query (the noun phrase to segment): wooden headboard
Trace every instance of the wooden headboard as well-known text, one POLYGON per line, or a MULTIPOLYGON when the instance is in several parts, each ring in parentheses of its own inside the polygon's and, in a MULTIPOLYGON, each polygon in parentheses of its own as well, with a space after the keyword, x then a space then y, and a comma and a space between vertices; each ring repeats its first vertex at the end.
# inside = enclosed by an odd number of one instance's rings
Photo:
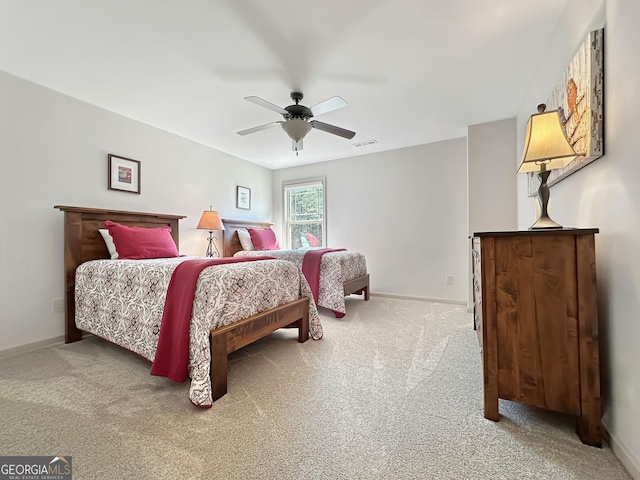
POLYGON ((236 220, 222 219, 225 230, 223 237, 223 257, 231 257, 237 252, 243 250, 238 237, 237 230, 241 228, 266 229, 270 228, 273 224, 268 222, 258 222, 242 220, 236 220))
POLYGON ((78 266, 86 261, 110 258, 102 237, 98 230, 105 227, 104 221, 109 220, 126 225, 147 227, 170 226, 172 231, 171 236, 179 248, 179 230, 178 221, 186 216, 135 212, 66 206, 58 206, 53 207, 64 212, 64 254, 66 319, 65 328, 65 342, 69 343, 82 339, 82 331, 75 326, 75 273, 78 266))

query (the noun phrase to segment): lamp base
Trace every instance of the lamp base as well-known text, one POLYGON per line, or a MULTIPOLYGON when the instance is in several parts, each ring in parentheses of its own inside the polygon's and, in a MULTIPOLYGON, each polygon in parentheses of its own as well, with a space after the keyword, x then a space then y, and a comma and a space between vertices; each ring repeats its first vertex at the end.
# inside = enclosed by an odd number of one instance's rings
POLYGON ((529 227, 529 230, 548 229, 561 229, 564 227, 551 219, 547 216, 541 216, 534 224, 529 227))
POLYGON ((529 230, 548 229, 562 229, 563 227, 551 219, 548 215, 548 203, 550 195, 549 189, 547 181, 550 171, 546 169, 546 164, 541 165, 542 170, 538 174, 540 183, 537 195, 540 208, 540 214, 537 220, 533 225, 529 227, 529 230))
POLYGON ((213 237, 213 231, 209 231, 208 243, 208 247, 206 253, 206 257, 209 257, 220 258, 219 250, 217 248, 214 241, 218 240, 216 239, 218 238, 213 237))

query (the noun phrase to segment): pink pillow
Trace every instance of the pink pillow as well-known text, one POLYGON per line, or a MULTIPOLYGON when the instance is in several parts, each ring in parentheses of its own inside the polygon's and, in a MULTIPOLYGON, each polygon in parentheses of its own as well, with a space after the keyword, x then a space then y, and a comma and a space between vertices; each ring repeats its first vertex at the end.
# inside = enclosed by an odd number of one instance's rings
POLYGON ((260 251, 269 250, 277 250, 281 248, 278 243, 274 232, 270 229, 258 229, 246 228, 250 235, 251 240, 256 250, 260 251))
POLYGON ((139 259, 162 258, 176 257, 180 256, 174 241, 171 235, 171 228, 167 226, 152 228, 129 226, 122 225, 108 220, 104 222, 113 239, 119 259, 139 259))
POLYGON ((311 247, 316 247, 321 246, 321 242, 315 235, 310 232, 305 231, 304 234, 306 237, 311 247))

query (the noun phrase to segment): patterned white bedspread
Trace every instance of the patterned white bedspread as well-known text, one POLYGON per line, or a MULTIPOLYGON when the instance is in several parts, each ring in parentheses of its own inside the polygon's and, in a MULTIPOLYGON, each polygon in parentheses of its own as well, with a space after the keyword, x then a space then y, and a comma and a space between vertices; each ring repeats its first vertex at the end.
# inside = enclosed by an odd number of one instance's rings
MULTIPOLYGON (((337 252, 328 252, 322 256, 320 268, 320 281, 318 299, 318 306, 324 307, 340 313, 346 313, 343 283, 367 274, 366 260, 364 255, 360 253, 346 250, 337 252)), ((256 256, 265 255, 292 262, 302 269, 304 254, 309 250, 300 249, 296 250, 241 251, 233 256, 256 256)))
MULTIPOLYGON (((191 381, 189 397, 196 406, 208 406, 212 404, 212 392, 210 378, 209 332, 213 329, 295 300, 306 295, 310 300, 310 337, 320 339, 323 333, 319 317, 307 281, 296 266, 284 261, 270 260, 219 265, 205 268, 198 278, 193 306, 190 331, 189 374, 191 381)), ((87 262, 79 266, 76 272, 76 325, 81 329, 94 334, 130 350, 151 361, 155 358, 165 298, 173 270, 181 261, 202 257, 181 257, 166 259, 144 260, 99 260, 87 262)))

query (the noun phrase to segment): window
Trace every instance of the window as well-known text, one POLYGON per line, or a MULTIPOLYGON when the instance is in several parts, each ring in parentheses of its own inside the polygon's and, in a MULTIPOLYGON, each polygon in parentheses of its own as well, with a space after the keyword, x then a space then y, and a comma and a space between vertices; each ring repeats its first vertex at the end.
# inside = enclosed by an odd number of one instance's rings
POLYGON ((304 181, 284 184, 285 240, 285 244, 288 248, 295 249, 314 247, 323 247, 326 243, 326 237, 324 179, 304 181))

